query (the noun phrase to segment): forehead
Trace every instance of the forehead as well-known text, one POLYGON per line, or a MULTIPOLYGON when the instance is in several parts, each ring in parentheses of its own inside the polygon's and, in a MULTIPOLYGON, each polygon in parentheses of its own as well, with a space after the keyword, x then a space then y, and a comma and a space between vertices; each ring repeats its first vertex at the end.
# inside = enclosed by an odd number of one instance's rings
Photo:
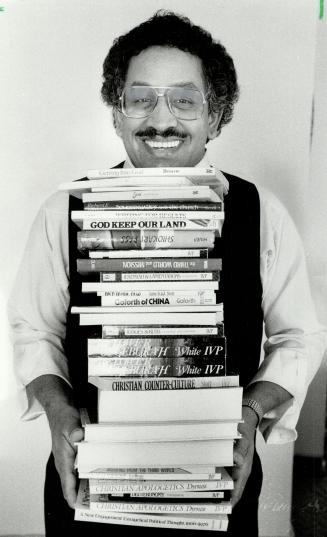
POLYGON ((137 55, 131 58, 126 76, 125 84, 130 85, 134 84, 157 86, 169 86, 190 85, 204 91, 205 87, 201 60, 196 56, 176 48, 175 47, 150 47, 137 55))

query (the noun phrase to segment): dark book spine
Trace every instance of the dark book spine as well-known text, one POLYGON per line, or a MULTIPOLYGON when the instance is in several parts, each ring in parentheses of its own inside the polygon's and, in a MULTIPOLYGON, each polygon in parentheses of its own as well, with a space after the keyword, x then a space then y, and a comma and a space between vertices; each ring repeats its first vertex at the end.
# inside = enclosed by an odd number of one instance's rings
POLYGON ((120 259, 98 259, 82 258, 77 260, 77 271, 81 274, 86 274, 94 272, 111 271, 125 272, 150 271, 179 271, 183 272, 188 271, 214 271, 221 270, 221 259, 213 258, 170 258, 120 259))

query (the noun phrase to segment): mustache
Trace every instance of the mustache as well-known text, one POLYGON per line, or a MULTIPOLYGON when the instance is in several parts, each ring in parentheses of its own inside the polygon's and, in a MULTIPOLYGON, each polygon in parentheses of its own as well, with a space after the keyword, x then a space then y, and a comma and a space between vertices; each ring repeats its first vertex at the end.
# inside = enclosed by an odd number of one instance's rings
POLYGON ((146 127, 148 128, 138 130, 136 134, 138 137, 154 138, 157 136, 164 138, 172 137, 176 137, 177 138, 182 139, 186 138, 186 134, 173 127, 170 127, 161 132, 156 129, 153 127, 146 127))

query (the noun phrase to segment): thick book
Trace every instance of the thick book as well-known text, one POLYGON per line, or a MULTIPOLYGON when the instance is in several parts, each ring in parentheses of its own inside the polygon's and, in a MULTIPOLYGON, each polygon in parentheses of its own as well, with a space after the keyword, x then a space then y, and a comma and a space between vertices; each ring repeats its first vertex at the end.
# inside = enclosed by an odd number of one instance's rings
MULTIPOLYGON (((174 281, 166 282, 144 282, 141 281, 137 282, 82 282, 82 293, 95 293, 110 291, 147 291, 152 290, 159 291, 157 290, 186 291, 190 291, 194 290, 199 291, 216 291, 219 289, 219 285, 218 281, 200 281, 195 285, 193 281, 173 282, 174 281)), ((172 322, 171 324, 177 324, 172 322)))
POLYGON ((137 391, 160 390, 187 390, 203 388, 209 389, 212 388, 239 387, 239 375, 224 375, 222 376, 206 376, 186 377, 144 378, 117 378, 93 376, 89 376, 88 381, 101 390, 122 391, 137 391))
POLYGON ((148 499, 147 501, 134 499, 125 500, 112 499, 108 494, 90 494, 90 506, 91 510, 126 513, 167 514, 183 514, 187 515, 206 514, 231 514, 231 502, 227 501, 213 501, 199 502, 191 501, 185 502, 169 500, 165 502, 161 501, 156 501, 148 499))
POLYGON ((187 249, 172 249, 153 250, 118 250, 120 251, 112 250, 89 250, 89 258, 96 259, 121 259, 130 258, 134 259, 145 258, 165 258, 169 257, 192 258, 208 258, 208 249, 206 248, 201 249, 197 248, 187 249))
POLYGON ((135 292, 127 293, 129 292, 111 292, 97 293, 101 298, 101 306, 126 306, 130 307, 141 306, 177 306, 190 305, 194 306, 205 305, 212 305, 216 304, 216 295, 214 291, 200 292, 189 292, 149 291, 135 293, 135 292))
POLYGON ((135 442, 139 441, 146 442, 157 441, 188 440, 228 438, 238 438, 239 436, 237 429, 239 422, 225 421, 219 422, 181 423, 142 424, 142 423, 131 424, 117 423, 93 423, 84 425, 84 440, 88 442, 135 442))
POLYGON ((180 441, 164 442, 118 442, 96 443, 81 442, 77 444, 77 462, 79 471, 84 472, 94 468, 95 462, 97 467, 112 466, 153 466, 210 464, 218 466, 233 466, 233 439, 216 439, 214 440, 180 441))
POLYGON ((169 271, 165 272, 100 272, 100 282, 107 282, 150 281, 148 282, 163 281, 219 281, 220 274, 219 271, 209 272, 173 272, 169 271))
MULTIPOLYGON (((221 199, 219 195, 208 186, 177 186, 177 187, 162 185, 156 187, 152 185, 151 186, 115 187, 92 187, 90 192, 82 193, 83 199, 86 203, 97 201, 104 202, 107 200, 119 202, 153 202, 157 201, 178 202, 182 201, 217 203, 221 203, 221 199)), ((89 189, 88 185, 84 182, 79 182, 79 190, 85 189, 89 189)), ((74 187, 75 192, 77 187, 74 187)))
POLYGON ((101 250, 105 249, 114 250, 146 249, 181 248, 206 248, 210 249, 214 248, 215 234, 215 230, 205 230, 201 229, 197 230, 155 229, 141 229, 137 230, 133 229, 128 230, 89 230, 77 232, 78 246, 79 251, 90 250, 101 250))
POLYGON ((75 520, 81 521, 144 527, 164 528, 198 530, 223 531, 227 531, 228 523, 228 515, 189 515, 159 514, 155 515, 151 514, 129 513, 112 513, 104 511, 95 511, 90 509, 88 484, 86 480, 82 480, 80 484, 75 509, 75 520))
MULTIPOLYGON (((110 325, 121 325, 125 323, 128 325, 151 325, 156 324, 160 326, 174 324, 179 325, 192 326, 196 324, 199 326, 214 326, 223 321, 223 312, 183 312, 169 313, 163 312, 157 313, 155 307, 153 312, 137 313, 133 311, 137 308, 129 309, 130 313, 115 313, 116 307, 113 313, 81 313, 79 319, 81 326, 110 325)), ((197 306, 200 308, 203 306, 197 306)))
POLYGON ((163 271, 176 272, 188 272, 220 271, 222 267, 222 262, 220 258, 201 258, 197 259, 179 258, 174 257, 162 259, 155 258, 135 259, 131 258, 121 259, 101 259, 83 258, 77 259, 77 271, 81 274, 85 274, 103 272, 137 272, 141 271, 150 272, 159 272, 163 271))
POLYGON ((143 202, 125 201, 119 202, 110 200, 110 196, 108 193, 87 193, 82 196, 84 204, 84 210, 90 210, 99 211, 103 210, 114 211, 181 211, 223 211, 223 202, 191 202, 187 201, 183 202, 177 201, 151 201, 143 202), (95 199, 101 194, 103 199, 97 200, 95 199), (85 201, 89 199, 92 201, 85 201))
POLYGON ((102 325, 102 338, 121 337, 159 337, 186 336, 203 336, 216 335, 221 337, 224 336, 224 326, 223 321, 214 326, 202 326, 196 325, 192 326, 180 325, 166 326, 150 325, 138 326, 126 325, 116 326, 102 325))
MULTIPOLYGON (((224 388, 188 390, 156 391, 121 391, 99 390, 98 395, 98 422, 155 422, 159 423, 164 422, 218 421, 222 420, 242 421, 242 387, 228 387, 224 388)), ((203 461, 196 464, 210 463, 203 461)), ((189 462, 183 464, 195 464, 189 462)))
POLYGON ((199 177, 216 177, 216 168, 209 166, 211 167, 164 167, 142 168, 116 168, 98 169, 88 170, 87 175, 88 179, 114 178, 129 177, 178 177, 182 176, 199 177))

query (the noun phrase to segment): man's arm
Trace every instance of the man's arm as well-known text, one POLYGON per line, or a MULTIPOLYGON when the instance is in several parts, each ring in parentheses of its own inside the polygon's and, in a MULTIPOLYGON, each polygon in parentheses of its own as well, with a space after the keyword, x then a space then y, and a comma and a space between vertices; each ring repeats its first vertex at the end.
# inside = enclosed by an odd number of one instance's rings
POLYGON ((74 442, 83 439, 78 410, 74 406, 72 391, 69 382, 69 372, 64 346, 66 327, 66 316, 69 303, 68 256, 68 196, 63 193, 57 193, 47 200, 38 213, 32 226, 19 270, 13 288, 8 305, 8 312, 13 334, 15 368, 17 376, 21 384, 21 392, 23 396, 23 420, 33 419, 46 411, 51 431, 53 451, 65 498, 72 508, 76 499, 74 466, 75 452, 74 442))
MULTIPOLYGON (((234 481, 234 489, 232 493, 232 503, 234 507, 241 497, 248 478, 251 472, 255 445, 255 432, 258 425, 258 417, 255 411, 247 406, 242 406, 242 416, 245 423, 240 423, 238 429, 242 436, 236 443, 234 449, 234 467, 232 472, 232 476, 234 481)), ((264 414, 293 398, 290 393, 278 385, 271 382, 261 381, 250 385, 244 390, 243 399, 252 399, 259 403, 264 414)))
POLYGON ((56 375, 42 375, 31 382, 26 388, 28 398, 36 398, 45 410, 48 420, 51 432, 52 442, 52 450, 55 461, 55 465, 60 477, 63 494, 70 507, 74 508, 76 497, 76 477, 74 469, 74 465, 76 450, 74 443, 83 439, 84 435, 81 425, 79 412, 74 406, 72 390, 66 382, 56 375))
MULTIPOLYGON (((244 399, 252 399, 258 402, 264 415, 260 428, 266 440, 282 442, 294 440, 296 436, 295 427, 308 386, 315 374, 321 361, 326 344, 326 332, 317 320, 311 297, 306 270, 303 248, 295 227, 284 207, 269 193, 259 190, 261 211, 260 215, 261 221, 261 265, 260 270, 263 289, 263 299, 262 303, 267 340, 264 345, 265 356, 256 375, 244 391, 244 399)), ((245 406, 243 410, 244 423, 239 425, 239 430, 243 437, 235 445, 235 466, 233 472, 235 487, 233 494, 234 505, 240 498, 252 467, 255 431, 259 421, 255 411, 245 406)))

